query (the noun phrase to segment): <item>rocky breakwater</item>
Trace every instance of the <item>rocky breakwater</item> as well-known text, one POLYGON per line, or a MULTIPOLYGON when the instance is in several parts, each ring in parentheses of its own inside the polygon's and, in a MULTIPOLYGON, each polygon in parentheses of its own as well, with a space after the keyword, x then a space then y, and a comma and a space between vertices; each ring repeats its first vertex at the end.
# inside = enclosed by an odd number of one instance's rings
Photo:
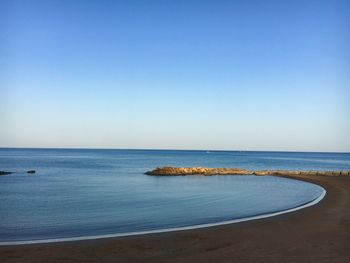
POLYGON ((194 175, 203 175, 207 176, 214 175, 240 175, 245 174, 243 175, 251 174, 251 172, 247 170, 238 168, 215 168, 193 167, 165 167, 159 168, 159 167, 154 170, 146 172, 147 175, 156 175, 173 176, 194 175))
MULTIPOLYGON (((9 175, 11 174, 18 173, 20 172, 5 171, 0 171, 0 176, 5 175, 9 175)), ((37 172, 34 170, 29 170, 25 172, 28 174, 34 174, 37 172)), ((22 173, 24 173, 23 171, 22 173)))
POLYGON ((217 175, 256 175, 260 176, 269 175, 291 176, 302 175, 313 175, 336 176, 346 176, 350 175, 350 171, 318 171, 310 170, 312 171, 292 170, 262 170, 252 171, 244 169, 238 168, 217 168, 195 167, 158 167, 151 171, 144 173, 148 175, 161 176, 174 176, 197 175, 202 175, 206 176, 217 175))
POLYGON ((8 175, 13 173, 12 172, 6 171, 0 171, 0 176, 4 175, 8 175))

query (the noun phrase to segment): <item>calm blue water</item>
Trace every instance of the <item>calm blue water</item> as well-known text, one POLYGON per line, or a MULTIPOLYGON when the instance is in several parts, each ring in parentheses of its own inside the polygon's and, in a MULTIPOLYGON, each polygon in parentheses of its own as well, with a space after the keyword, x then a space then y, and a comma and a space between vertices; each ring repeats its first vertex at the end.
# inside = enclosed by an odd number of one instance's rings
POLYGON ((31 240, 88 236, 151 230, 211 223, 269 213, 299 206, 319 197, 323 190, 317 185, 275 177, 235 176, 216 176, 156 177, 144 175, 145 171, 164 165, 179 166, 237 167, 251 169, 263 169, 350 170, 350 154, 320 153, 249 152, 166 151, 130 150, 89 150, 55 149, 0 149, 0 170, 16 171, 19 173, 0 177, 0 242, 8 241, 31 240), (34 169, 38 172, 34 175, 27 175, 24 171, 34 169))

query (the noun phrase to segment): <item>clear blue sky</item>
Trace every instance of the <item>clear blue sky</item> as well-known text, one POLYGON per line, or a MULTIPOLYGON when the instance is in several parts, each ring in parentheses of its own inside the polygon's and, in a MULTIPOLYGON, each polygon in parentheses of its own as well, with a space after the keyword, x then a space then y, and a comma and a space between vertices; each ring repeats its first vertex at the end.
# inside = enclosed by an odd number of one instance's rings
POLYGON ((350 15, 350 1, 311 1, 194 1, 188 0, 128 1, 31 1, 1 0, 0 5, 0 147, 67 147, 201 149, 323 151, 350 151, 350 39, 349 35, 350 15))

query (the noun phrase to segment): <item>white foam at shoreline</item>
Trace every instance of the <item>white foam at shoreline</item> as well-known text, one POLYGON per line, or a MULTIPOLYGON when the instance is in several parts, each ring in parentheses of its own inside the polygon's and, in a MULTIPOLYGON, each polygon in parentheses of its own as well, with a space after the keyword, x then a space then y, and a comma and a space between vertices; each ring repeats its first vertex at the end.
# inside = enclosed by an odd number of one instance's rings
POLYGON ((122 237, 140 235, 161 233, 168 232, 196 229, 224 225, 254 220, 266 218, 276 216, 287 213, 293 212, 308 207, 312 206, 320 202, 324 198, 326 194, 326 190, 322 187, 318 185, 323 191, 321 195, 317 198, 303 205, 299 206, 289 209, 277 212, 270 213, 254 216, 243 218, 224 221, 220 222, 203 224, 188 226, 162 229, 143 231, 132 232, 112 234, 85 236, 78 237, 62 238, 44 239, 38 240, 20 241, 16 241, 0 242, 0 246, 21 245, 47 243, 66 242, 75 241, 90 240, 106 238, 122 237))

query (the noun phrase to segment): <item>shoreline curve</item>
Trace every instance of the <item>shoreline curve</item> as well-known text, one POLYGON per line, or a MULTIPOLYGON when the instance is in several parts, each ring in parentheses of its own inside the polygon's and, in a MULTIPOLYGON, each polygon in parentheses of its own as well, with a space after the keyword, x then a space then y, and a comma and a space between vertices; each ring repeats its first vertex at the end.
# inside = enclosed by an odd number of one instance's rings
MULTIPOLYGON (((109 234, 75 237, 61 238, 43 239, 23 241, 8 241, 0 242, 0 246, 15 246, 22 245, 41 244, 58 243, 79 241, 92 240, 112 238, 134 236, 164 233, 189 230, 200 229, 231 224, 267 218, 289 213, 296 211, 315 205, 321 201, 326 196, 327 192, 325 188, 317 184, 301 180, 301 181, 312 184, 319 187, 323 190, 320 196, 306 203, 285 210, 274 212, 258 215, 242 218, 227 220, 218 222, 201 224, 181 227, 169 228, 150 230, 121 233, 109 234)), ((293 180, 297 180, 299 179, 293 178, 287 178, 293 180)))

